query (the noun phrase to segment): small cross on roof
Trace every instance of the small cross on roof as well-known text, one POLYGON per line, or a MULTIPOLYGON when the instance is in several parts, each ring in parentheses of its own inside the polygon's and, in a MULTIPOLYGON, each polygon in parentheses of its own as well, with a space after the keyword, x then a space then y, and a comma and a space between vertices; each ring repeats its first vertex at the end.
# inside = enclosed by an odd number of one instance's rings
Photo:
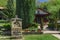
POLYGON ((15 15, 15 18, 18 18, 18 15, 15 15))

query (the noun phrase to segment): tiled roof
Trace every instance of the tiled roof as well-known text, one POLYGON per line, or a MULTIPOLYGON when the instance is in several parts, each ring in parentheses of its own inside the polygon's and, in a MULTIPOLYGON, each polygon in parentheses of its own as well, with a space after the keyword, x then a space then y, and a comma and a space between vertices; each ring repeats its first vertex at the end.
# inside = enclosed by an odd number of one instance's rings
POLYGON ((38 8, 36 12, 36 14, 50 14, 50 13, 43 9, 39 8, 38 8))

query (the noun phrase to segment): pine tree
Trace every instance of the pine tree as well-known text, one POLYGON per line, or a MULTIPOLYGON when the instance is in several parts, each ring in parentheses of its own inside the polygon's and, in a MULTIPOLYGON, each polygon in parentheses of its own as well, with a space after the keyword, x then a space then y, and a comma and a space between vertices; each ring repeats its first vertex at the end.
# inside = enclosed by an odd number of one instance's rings
POLYGON ((6 17, 9 19, 13 18, 15 16, 14 9, 14 0, 9 0, 7 1, 6 10, 3 11, 6 17))
POLYGON ((16 13, 18 16, 18 17, 23 19, 23 28, 27 27, 27 25, 32 24, 34 19, 35 7, 35 0, 16 0, 16 13))

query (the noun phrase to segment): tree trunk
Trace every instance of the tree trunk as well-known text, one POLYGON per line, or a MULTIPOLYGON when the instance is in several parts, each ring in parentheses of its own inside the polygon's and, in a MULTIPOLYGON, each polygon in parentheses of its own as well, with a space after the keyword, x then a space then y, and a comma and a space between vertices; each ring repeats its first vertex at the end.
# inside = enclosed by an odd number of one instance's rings
POLYGON ((55 16, 55 30, 57 30, 57 18, 55 16))
POLYGON ((43 18, 41 16, 41 30, 43 30, 43 24, 44 26, 43 18))

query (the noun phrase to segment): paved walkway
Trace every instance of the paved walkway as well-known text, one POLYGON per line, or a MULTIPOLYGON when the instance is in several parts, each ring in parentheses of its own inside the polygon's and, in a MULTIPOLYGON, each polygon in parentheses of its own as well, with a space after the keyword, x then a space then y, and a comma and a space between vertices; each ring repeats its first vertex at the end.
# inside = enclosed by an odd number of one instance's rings
POLYGON ((53 36, 59 39, 60 39, 60 34, 52 34, 53 36))
POLYGON ((41 31, 44 33, 56 34, 60 33, 60 31, 41 31))
POLYGON ((55 37, 59 39, 60 39, 60 31, 42 31, 43 33, 47 33, 51 34, 55 37))

